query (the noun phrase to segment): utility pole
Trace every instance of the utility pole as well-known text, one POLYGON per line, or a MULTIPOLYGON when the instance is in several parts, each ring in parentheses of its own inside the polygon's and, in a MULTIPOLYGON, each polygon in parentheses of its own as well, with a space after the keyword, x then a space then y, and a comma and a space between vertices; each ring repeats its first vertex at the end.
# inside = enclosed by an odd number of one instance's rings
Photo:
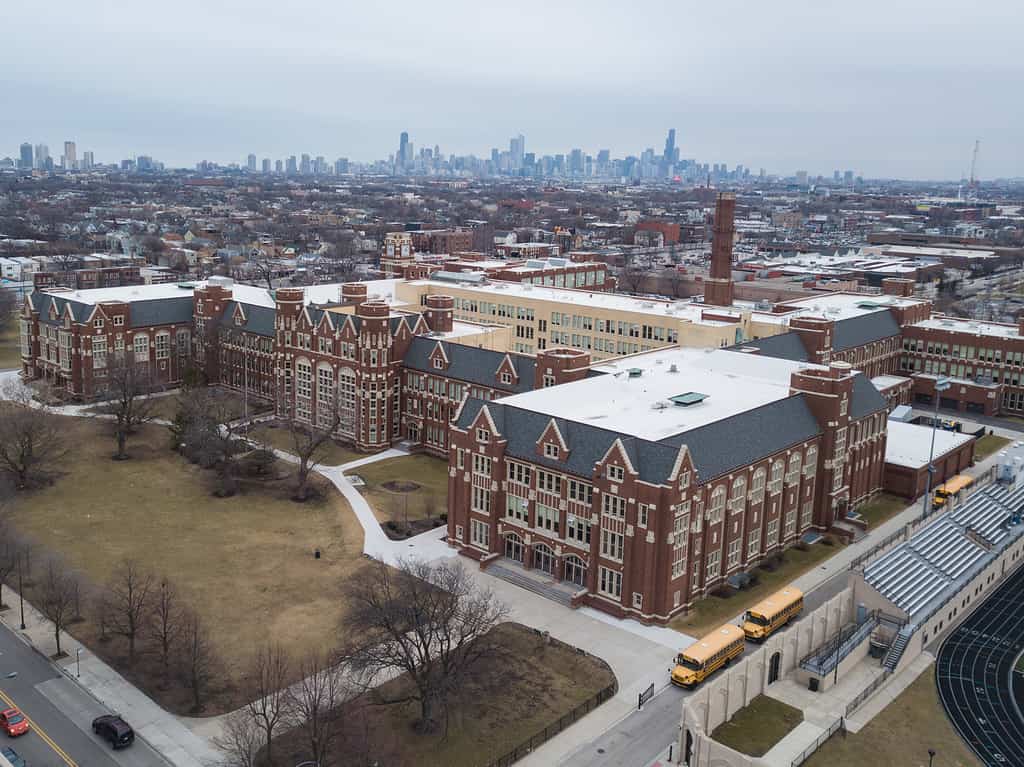
POLYGON ((24 552, 19 550, 17 557, 18 569, 18 585, 20 608, 20 630, 24 631, 26 629, 24 603, 24 596, 23 575, 22 560, 24 552))
POLYGON ((926 491, 924 495, 922 517, 928 516, 931 511, 931 501, 932 481, 935 471, 934 462, 933 464, 936 431, 938 422, 938 413, 941 393, 949 389, 951 384, 948 377, 940 376, 935 379, 935 401, 929 457, 926 481, 926 491))

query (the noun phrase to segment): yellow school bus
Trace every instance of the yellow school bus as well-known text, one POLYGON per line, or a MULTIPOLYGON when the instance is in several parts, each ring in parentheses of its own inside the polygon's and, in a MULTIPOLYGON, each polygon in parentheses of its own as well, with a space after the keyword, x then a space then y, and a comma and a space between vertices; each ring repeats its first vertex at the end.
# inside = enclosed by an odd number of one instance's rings
POLYGON ((947 503, 949 498, 958 496, 962 492, 971 487, 974 483, 974 478, 963 474, 954 476, 938 487, 935 491, 933 503, 933 508, 937 509, 943 507, 947 503))
POLYGON ((803 593, 791 585, 775 593, 753 606, 746 612, 742 626, 743 631, 747 639, 754 641, 763 641, 780 628, 795 618, 803 610, 803 593))
POLYGON ((716 670, 742 654, 745 644, 743 629, 731 624, 725 624, 689 646, 678 654, 671 678, 672 683, 684 687, 694 687, 716 670))

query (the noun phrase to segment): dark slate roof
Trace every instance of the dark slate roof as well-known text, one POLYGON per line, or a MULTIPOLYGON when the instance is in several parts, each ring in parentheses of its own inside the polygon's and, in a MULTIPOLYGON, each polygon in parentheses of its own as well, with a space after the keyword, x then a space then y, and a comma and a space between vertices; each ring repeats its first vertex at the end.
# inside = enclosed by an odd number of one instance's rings
POLYGON ((553 418, 571 451, 566 462, 548 459, 537 454, 536 443, 553 417, 549 415, 493 402, 469 399, 461 410, 457 425, 464 430, 473 420, 486 403, 498 429, 508 442, 507 455, 585 477, 593 476, 593 464, 601 459, 619 438, 641 479, 655 483, 664 483, 671 472, 681 446, 687 445, 700 481, 710 480, 819 435, 820 429, 803 396, 797 395, 655 442, 624 435, 617 432, 561 418, 553 418))
POLYGON ((68 298, 66 294, 57 293, 53 294, 35 290, 31 295, 32 304, 34 309, 39 312, 39 321, 44 324, 53 325, 61 324, 66 306, 70 306, 75 321, 80 322, 84 321, 92 311, 92 306, 68 298), (52 300, 57 305, 57 320, 49 320, 49 308, 52 300))
POLYGON ((420 315, 416 314, 410 314, 408 315, 402 315, 394 316, 389 319, 389 328, 392 336, 396 336, 401 325, 404 323, 411 334, 415 331, 415 327, 420 315))
POLYGON ((875 412, 888 409, 887 401, 870 380, 863 374, 856 374, 853 384, 852 398, 849 409, 851 418, 858 419, 875 412))
POLYGON ((179 298, 170 298, 133 301, 129 304, 130 327, 141 327, 170 324, 184 324, 191 323, 193 315, 193 304, 192 295, 179 298))
MULTIPOLYGON (((241 327, 247 332, 262 336, 271 337, 275 335, 274 323, 276 314, 275 309, 271 308, 248 304, 241 304, 247 322, 241 327)), ((239 302, 227 301, 223 316, 225 324, 232 325, 236 307, 239 302)))
POLYGON ((661 441, 677 447, 685 443, 689 448, 693 462, 701 481, 707 481, 739 467, 743 467, 789 447, 812 438, 821 433, 818 423, 802 395, 795 395, 667 438, 661 441))
POLYGON ((872 312, 859 316, 837 321, 834 330, 832 347, 833 351, 841 351, 865 344, 892 337, 900 334, 900 327, 892 313, 886 310, 872 312))
POLYGON ((590 479, 593 475, 594 464, 602 459, 616 439, 620 438, 633 466, 639 473, 640 479, 654 483, 663 482, 671 472, 679 449, 668 445, 629 437, 610 430, 493 402, 470 398, 461 409, 458 423, 459 428, 465 429, 475 418, 483 405, 487 405, 498 430, 508 442, 505 455, 590 479), (570 450, 567 461, 557 461, 537 454, 536 444, 551 420, 555 421, 570 450))
POLYGON ((745 348, 752 347, 757 348, 760 354, 767 357, 779 358, 801 362, 810 362, 807 351, 798 333, 790 331, 785 333, 755 340, 747 341, 729 348, 735 351, 741 351, 745 348))
POLYGON ((534 388, 535 361, 533 357, 508 353, 518 377, 518 382, 511 385, 503 385, 495 374, 507 353, 450 342, 427 336, 414 336, 403 360, 404 368, 424 372, 438 372, 430 363, 430 355, 437 344, 441 344, 450 363, 444 375, 463 381, 515 393, 530 391, 534 388))

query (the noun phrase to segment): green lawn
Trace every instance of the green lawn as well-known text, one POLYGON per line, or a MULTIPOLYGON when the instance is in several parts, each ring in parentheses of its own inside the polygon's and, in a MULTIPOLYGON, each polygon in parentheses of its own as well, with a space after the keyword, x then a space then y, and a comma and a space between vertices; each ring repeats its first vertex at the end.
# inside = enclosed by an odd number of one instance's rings
POLYGON ((379 521, 404 520, 407 512, 409 520, 424 519, 432 503, 431 515, 435 517, 447 511, 448 479, 448 464, 445 460, 422 454, 379 461, 359 467, 353 471, 367 484, 361 489, 379 521), (394 492, 383 484, 392 483, 414 483, 420 487, 409 492, 394 492))
POLYGON ((20 342, 17 318, 13 315, 5 321, 0 321, 0 370, 15 368, 20 368, 21 362, 20 342))
POLYGON ((744 708, 737 712, 731 721, 723 723, 716 728, 712 734, 713 739, 741 753, 755 757, 761 757, 792 730, 803 721, 803 713, 799 710, 768 696, 759 695, 744 708))
POLYGON ((679 617, 671 622, 671 628, 689 635, 699 637, 737 616, 757 602, 786 585, 804 573, 816 567, 844 547, 837 541, 834 546, 827 546, 819 542, 808 547, 807 552, 792 548, 785 550, 785 562, 772 573, 755 567, 759 581, 757 585, 734 593, 730 598, 724 598, 711 595, 696 603, 687 614, 679 617))
POLYGON ((907 508, 910 502, 903 498, 885 493, 881 493, 866 503, 858 507, 856 511, 868 524, 869 528, 882 524, 893 516, 907 508))
POLYGON ((928 749, 933 749, 938 753, 933 767, 977 767, 981 764, 968 748, 950 723, 939 700, 933 668, 924 673, 858 733, 845 736, 838 734, 830 739, 804 763, 808 767, 862 767, 866 765, 899 765, 903 767, 929 767, 928 749))
POLYGON ((975 445, 975 459, 979 461, 1000 450, 1012 441, 1011 439, 993 434, 988 434, 978 439, 975 445))

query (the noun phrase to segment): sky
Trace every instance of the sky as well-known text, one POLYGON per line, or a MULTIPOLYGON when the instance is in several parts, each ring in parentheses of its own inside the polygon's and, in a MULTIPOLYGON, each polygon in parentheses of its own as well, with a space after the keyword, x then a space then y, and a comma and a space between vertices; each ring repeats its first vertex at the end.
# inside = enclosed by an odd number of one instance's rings
POLYGON ((415 147, 439 145, 443 153, 487 155, 521 131, 529 153, 549 154, 610 149, 613 157, 662 149, 668 127, 675 127, 682 157, 785 174, 851 169, 867 177, 957 179, 969 172, 974 141, 980 139, 979 178, 1024 176, 1024 17, 1016 0, 930 0, 763 2, 728 0, 549 0, 485 1, 219 0, 51 0, 44 5, 0 1, 0 156, 16 156, 21 142, 46 143, 58 159, 66 139, 104 163, 145 153, 172 166, 191 166, 200 160, 244 163, 248 152, 275 160, 304 153, 362 161, 385 158, 397 149, 399 132, 407 130, 415 147))

